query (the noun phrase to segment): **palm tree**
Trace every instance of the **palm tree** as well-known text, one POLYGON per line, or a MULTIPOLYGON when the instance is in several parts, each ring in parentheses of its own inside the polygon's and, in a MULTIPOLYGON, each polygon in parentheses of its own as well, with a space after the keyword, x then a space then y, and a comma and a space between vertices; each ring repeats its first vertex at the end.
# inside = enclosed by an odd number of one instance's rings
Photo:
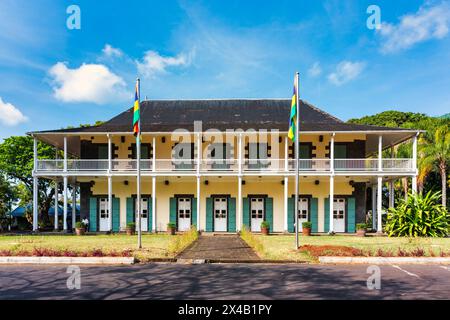
POLYGON ((448 123, 444 122, 435 128, 435 130, 430 130, 422 136, 421 147, 421 154, 422 156, 420 160, 422 166, 430 169, 437 167, 441 177, 442 199, 442 204, 445 208, 446 204, 447 175, 446 171, 447 163, 450 158, 450 131, 448 123))

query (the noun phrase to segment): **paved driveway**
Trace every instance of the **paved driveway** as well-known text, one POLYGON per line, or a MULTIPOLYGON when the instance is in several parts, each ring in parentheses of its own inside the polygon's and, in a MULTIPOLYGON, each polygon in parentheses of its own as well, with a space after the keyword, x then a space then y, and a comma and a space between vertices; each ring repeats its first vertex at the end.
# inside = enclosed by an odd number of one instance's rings
POLYGON ((369 290, 366 285, 368 277, 367 266, 277 265, 249 264, 210 264, 194 265, 172 264, 150 264, 144 265, 113 267, 81 267, 81 290, 69 290, 66 284, 70 274, 66 273, 68 267, 58 266, 0 266, 0 299, 7 299, 450 299, 450 268, 442 266, 381 266, 381 290, 369 290))
POLYGON ((237 235, 215 235, 213 236, 209 235, 207 236, 200 236, 198 240, 193 245, 178 256, 179 259, 206 259, 204 260, 241 261, 245 260, 248 261, 259 260, 259 258, 253 250, 237 235))

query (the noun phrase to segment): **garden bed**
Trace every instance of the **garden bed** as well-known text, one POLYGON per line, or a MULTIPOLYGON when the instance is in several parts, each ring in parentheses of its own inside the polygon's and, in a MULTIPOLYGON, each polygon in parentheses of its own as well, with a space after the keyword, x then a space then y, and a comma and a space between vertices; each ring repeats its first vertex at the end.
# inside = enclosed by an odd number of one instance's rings
POLYGON ((100 235, 88 235, 79 237, 75 236, 61 235, 20 235, 0 236, 0 256, 11 256, 15 257, 19 256, 52 257, 133 257, 140 262, 171 260, 195 239, 190 233, 184 233, 178 235, 172 236, 165 234, 142 234, 142 249, 136 249, 137 243, 137 236, 128 236, 124 234, 100 235))

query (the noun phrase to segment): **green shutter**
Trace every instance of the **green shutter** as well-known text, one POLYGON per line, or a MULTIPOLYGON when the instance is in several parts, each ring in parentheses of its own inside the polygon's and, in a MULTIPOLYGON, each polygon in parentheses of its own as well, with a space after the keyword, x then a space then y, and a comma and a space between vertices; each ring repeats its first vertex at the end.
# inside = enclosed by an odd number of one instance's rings
POLYGON ((299 158, 302 159, 309 159, 310 157, 310 144, 304 144, 300 143, 299 152, 299 158))
POLYGON ((151 198, 152 197, 148 198, 148 232, 152 232, 153 231, 152 228, 153 215, 152 212, 152 203, 153 199, 151 198))
POLYGON ((229 198, 228 201, 228 232, 235 232, 236 230, 236 198, 229 198))
POLYGON ((191 225, 197 226, 197 198, 192 198, 192 202, 191 207, 192 205, 191 225))
POLYGON ((89 231, 94 232, 98 231, 97 230, 97 198, 91 197, 90 200, 90 206, 89 225, 89 231))
POLYGON ((310 218, 312 225, 312 232, 318 232, 318 200, 317 198, 313 198, 311 199, 310 210, 310 218))
POLYGON ((270 224, 269 231, 272 232, 273 232, 273 198, 268 197, 268 198, 265 199, 266 212, 265 213, 266 215, 265 220, 270 224))
POLYGON ((290 197, 289 199, 288 197, 288 232, 292 233, 295 231, 294 222, 295 224, 294 218, 295 216, 294 211, 295 199, 294 197, 290 197))
POLYGON ((329 217, 330 203, 330 199, 328 198, 325 199, 324 220, 324 232, 329 232, 329 217))
POLYGON ((127 198, 126 203, 126 221, 127 225, 129 223, 135 222, 134 219, 134 202, 135 202, 134 198, 127 198))
POLYGON ((120 230, 120 198, 113 198, 112 205, 112 226, 113 232, 119 232, 120 230))
POLYGON ((242 226, 246 226, 249 230, 250 229, 250 225, 249 202, 249 198, 243 198, 243 217, 242 226))
POLYGON ((213 230, 213 198, 207 198, 206 201, 206 232, 212 232, 213 230))
POLYGON ((347 145, 335 145, 335 149, 334 154, 335 159, 343 159, 347 158, 347 145))
POLYGON ((347 203, 347 232, 352 233, 356 232, 355 231, 355 219, 356 218, 355 211, 356 208, 355 203, 355 198, 348 198, 347 203))
POLYGON ((177 199, 175 198, 170 198, 170 223, 175 223, 173 224, 177 225, 177 199))
POLYGON ((98 159, 108 159, 108 146, 106 145, 99 145, 98 148, 98 159))

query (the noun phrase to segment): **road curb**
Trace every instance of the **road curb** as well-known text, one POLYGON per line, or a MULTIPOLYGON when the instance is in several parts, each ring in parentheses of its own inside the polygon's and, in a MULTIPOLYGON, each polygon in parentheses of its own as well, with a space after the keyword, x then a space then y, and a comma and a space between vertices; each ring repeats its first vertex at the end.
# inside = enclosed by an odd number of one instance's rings
POLYGON ((107 265, 130 265, 135 263, 134 257, 41 257, 29 256, 31 257, 23 256, 9 256, 7 257, 0 257, 0 265, 11 264, 76 264, 107 265))
POLYGON ((323 264, 450 264, 450 257, 348 257, 326 256, 319 257, 319 262, 323 264))

